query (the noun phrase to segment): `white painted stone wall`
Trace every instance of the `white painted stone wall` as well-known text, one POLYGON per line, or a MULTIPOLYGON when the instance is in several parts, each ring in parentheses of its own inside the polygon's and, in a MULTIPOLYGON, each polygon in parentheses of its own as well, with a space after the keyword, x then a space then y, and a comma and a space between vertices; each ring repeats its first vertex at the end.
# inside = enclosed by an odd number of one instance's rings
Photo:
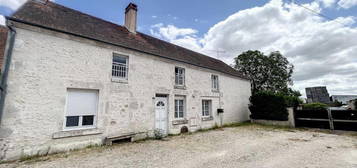
POLYGON ((0 160, 10 160, 29 155, 44 154, 69 150, 102 143, 105 136, 120 135, 133 132, 140 133, 140 137, 152 136, 155 122, 154 101, 155 94, 168 94, 169 108, 169 118, 168 125, 170 134, 179 133, 182 126, 187 126, 191 132, 203 128, 208 128, 220 123, 216 111, 221 100, 221 107, 225 110, 223 122, 228 123, 245 121, 249 119, 249 112, 248 108, 250 92, 250 85, 249 81, 227 75, 222 73, 137 52, 117 47, 100 44, 87 40, 62 34, 51 35, 48 31, 38 32, 18 28, 8 81, 8 92, 6 98, 3 118, 0 129, 0 160), (63 132, 63 125, 65 114, 66 88, 99 89, 99 104, 97 118, 97 129, 63 132), (128 84, 111 82, 111 68, 113 52, 129 56, 129 75, 128 84), (183 125, 171 125, 174 118, 174 95, 186 95, 186 118, 189 122, 183 125), (186 74, 186 90, 174 89, 174 69, 176 65, 185 68, 186 74), (201 121, 201 99, 211 99, 213 108, 213 121, 201 121), (219 74, 220 93, 211 92, 211 74, 219 74), (197 120, 197 126, 190 126, 193 120, 197 120))

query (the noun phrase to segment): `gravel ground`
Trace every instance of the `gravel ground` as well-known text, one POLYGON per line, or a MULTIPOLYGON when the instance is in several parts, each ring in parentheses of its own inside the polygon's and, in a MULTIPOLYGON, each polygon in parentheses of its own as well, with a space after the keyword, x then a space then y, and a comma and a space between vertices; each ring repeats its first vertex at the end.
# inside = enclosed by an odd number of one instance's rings
POLYGON ((269 168, 313 168, 317 167, 330 168, 357 168, 357 136, 338 135, 309 131, 277 129, 254 125, 228 128, 171 137, 164 140, 150 140, 133 143, 120 144, 109 147, 98 147, 81 150, 63 154, 52 155, 19 162, 0 164, 0 168, 15 167, 37 167, 41 168, 62 167, 114 167, 112 168, 129 167, 137 168, 146 167, 176 167, 180 168, 191 167, 203 167, 208 168, 213 167, 269 168))

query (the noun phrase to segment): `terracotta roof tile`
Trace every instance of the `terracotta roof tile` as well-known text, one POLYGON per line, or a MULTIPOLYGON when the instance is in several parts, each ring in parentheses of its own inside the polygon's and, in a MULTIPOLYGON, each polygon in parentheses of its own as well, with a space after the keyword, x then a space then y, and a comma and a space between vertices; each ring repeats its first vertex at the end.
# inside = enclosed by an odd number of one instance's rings
POLYGON ((6 27, 2 26, 0 26, 0 67, 1 69, 4 61, 4 58, 6 44, 8 31, 8 29, 6 27))

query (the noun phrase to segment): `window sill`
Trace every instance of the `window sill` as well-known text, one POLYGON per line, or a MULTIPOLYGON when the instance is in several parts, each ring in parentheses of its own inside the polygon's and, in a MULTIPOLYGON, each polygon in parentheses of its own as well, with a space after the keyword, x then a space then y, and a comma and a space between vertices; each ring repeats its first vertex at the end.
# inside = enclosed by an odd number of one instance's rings
POLYGON ((186 86, 182 85, 176 85, 175 84, 174 89, 181 89, 185 90, 186 88, 186 86))
POLYGON ((212 89, 212 92, 219 93, 219 90, 215 89, 212 89))
POLYGON ((114 82, 118 83, 122 83, 127 84, 128 83, 128 79, 119 78, 113 77, 112 77, 111 81, 114 82))
POLYGON ((89 135, 93 135, 102 134, 102 131, 98 130, 100 129, 95 128, 92 128, 88 129, 84 129, 70 130, 66 130, 54 133, 53 133, 52 137, 53 139, 57 139, 69 137, 84 136, 89 135))
POLYGON ((177 125, 188 124, 188 120, 186 119, 177 119, 173 121, 172 120, 172 125, 177 125))
POLYGON ((200 119, 203 121, 209 121, 213 120, 213 116, 204 116, 200 119))

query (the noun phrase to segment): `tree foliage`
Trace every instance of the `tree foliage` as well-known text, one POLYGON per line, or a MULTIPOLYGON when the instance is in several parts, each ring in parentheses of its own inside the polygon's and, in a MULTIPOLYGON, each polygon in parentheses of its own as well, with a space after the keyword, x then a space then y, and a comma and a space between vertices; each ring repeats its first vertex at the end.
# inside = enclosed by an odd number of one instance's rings
POLYGON ((246 75, 250 77, 252 85, 252 92, 253 94, 258 91, 271 91, 276 93, 279 92, 286 93, 287 95, 302 96, 298 91, 295 91, 287 86, 293 84, 291 77, 293 72, 293 65, 278 51, 272 52, 267 56, 263 53, 257 50, 253 51, 249 50, 239 55, 235 58, 235 63, 234 67, 241 72, 246 75))

